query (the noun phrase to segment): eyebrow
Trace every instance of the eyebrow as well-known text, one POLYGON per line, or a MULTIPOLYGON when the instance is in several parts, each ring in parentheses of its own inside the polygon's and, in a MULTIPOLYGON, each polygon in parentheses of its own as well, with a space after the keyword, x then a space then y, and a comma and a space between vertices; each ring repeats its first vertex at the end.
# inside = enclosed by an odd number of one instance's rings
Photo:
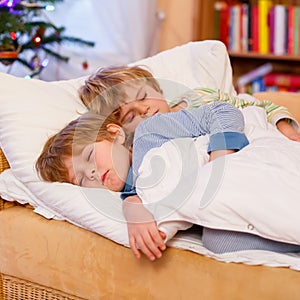
POLYGON ((141 86, 137 92, 136 95, 136 101, 144 88, 144 86, 141 86))
POLYGON ((134 100, 132 99, 128 101, 130 102, 124 101, 124 103, 125 105, 137 100, 139 97, 139 96, 141 93, 144 87, 144 85, 143 85, 137 90, 136 95, 134 100))

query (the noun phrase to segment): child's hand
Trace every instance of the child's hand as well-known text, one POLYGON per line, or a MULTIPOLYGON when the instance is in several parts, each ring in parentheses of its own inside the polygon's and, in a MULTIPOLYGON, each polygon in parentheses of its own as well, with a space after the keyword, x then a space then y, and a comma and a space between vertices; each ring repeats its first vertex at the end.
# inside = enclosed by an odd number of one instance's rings
POLYGON ((295 130, 292 125, 288 123, 286 119, 281 119, 283 120, 278 121, 276 125, 279 131, 283 134, 288 138, 291 140, 300 142, 300 133, 295 130))
POLYGON ((127 197, 123 204, 123 210, 125 217, 127 221, 129 240, 130 246, 136 257, 139 258, 141 257, 140 252, 138 248, 152 261, 162 256, 162 251, 166 249, 164 242, 165 234, 159 231, 157 227, 156 223, 153 217, 149 212, 143 205, 139 197, 137 195, 135 196, 127 197))
POLYGON ((165 238, 165 234, 157 229, 155 221, 147 223, 127 223, 130 245, 131 248, 137 258, 141 257, 140 253, 137 247, 138 246, 141 251, 152 261, 162 256, 162 251, 166 249, 163 239, 165 238))

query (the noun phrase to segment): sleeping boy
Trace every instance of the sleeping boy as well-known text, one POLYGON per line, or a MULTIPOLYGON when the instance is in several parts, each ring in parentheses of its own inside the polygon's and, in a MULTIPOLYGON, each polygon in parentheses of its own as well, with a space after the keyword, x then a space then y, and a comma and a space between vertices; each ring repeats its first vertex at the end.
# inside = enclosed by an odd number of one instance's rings
MULTIPOLYGON (((300 141, 299 125, 289 112, 287 108, 276 105, 270 101, 261 101, 247 94, 242 94, 238 96, 231 96, 219 90, 215 90, 210 88, 197 88, 189 90, 172 100, 168 103, 164 97, 163 92, 158 82, 149 71, 143 68, 136 66, 131 67, 125 66, 119 67, 111 67, 99 69, 86 80, 84 85, 80 87, 79 94, 83 102, 87 107, 90 112, 110 115, 109 114, 120 106, 120 121, 127 130, 133 132, 138 124, 146 118, 151 116, 158 112, 162 113, 173 112, 183 109, 188 110, 192 110, 203 105, 212 103, 215 101, 223 101, 231 104, 239 108, 244 108, 250 106, 256 106, 264 108, 269 122, 275 126, 283 134, 292 140, 300 141)), ((171 89, 182 86, 175 83, 171 83, 171 89)))
MULTIPOLYGON (((203 135, 209 135, 208 151, 212 160, 221 155, 232 153, 241 149, 247 145, 248 141, 243 132, 244 126, 244 120, 240 111, 231 105, 223 102, 217 102, 190 111, 182 110, 176 113, 162 114, 158 113, 141 123, 136 129, 132 150, 130 140, 118 120, 120 111, 106 118, 98 114, 86 114, 73 121, 57 134, 48 140, 36 164, 37 169, 44 180, 66 182, 87 187, 102 188, 122 192, 124 214, 128 224, 128 230, 130 245, 136 257, 140 257, 139 249, 151 260, 161 257, 162 252, 165 248, 164 240, 164 233, 159 231, 151 214, 145 209, 135 191, 134 183, 144 156, 150 149, 160 146, 174 138, 193 138, 203 135)), ((299 246, 273 241, 256 236, 237 232, 204 228, 203 233, 203 242, 209 249, 220 253, 234 251, 242 249, 260 249, 284 252, 299 251, 299 246)))

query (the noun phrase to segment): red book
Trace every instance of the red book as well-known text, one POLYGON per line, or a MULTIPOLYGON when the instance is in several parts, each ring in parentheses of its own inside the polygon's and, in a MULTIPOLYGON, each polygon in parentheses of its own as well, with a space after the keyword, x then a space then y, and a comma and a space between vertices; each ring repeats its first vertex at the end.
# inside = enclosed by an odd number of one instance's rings
POLYGON ((266 86, 274 86, 287 87, 300 88, 300 75, 289 74, 281 73, 271 73, 264 76, 264 81, 266 86))
POLYGON ((294 6, 289 6, 288 9, 288 35, 287 44, 288 54, 293 55, 294 51, 294 6))
POLYGON ((252 26, 251 30, 252 34, 252 51, 258 52, 259 40, 259 34, 258 27, 259 29, 258 22, 258 8, 257 4, 254 4, 252 7, 252 26))
POLYGON ((229 14, 230 16, 229 6, 227 3, 223 2, 220 12, 220 29, 219 33, 220 35, 220 39, 226 46, 228 49, 229 43, 229 14))
POLYGON ((274 36, 275 18, 275 8, 274 6, 270 8, 268 16, 269 34, 269 47, 270 53, 274 53, 274 36))

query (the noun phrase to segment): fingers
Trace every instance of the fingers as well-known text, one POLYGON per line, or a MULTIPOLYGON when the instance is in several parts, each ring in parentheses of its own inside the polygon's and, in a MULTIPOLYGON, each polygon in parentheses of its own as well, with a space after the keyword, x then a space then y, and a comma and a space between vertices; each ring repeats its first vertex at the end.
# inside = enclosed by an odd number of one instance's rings
POLYGON ((142 252, 149 260, 153 261, 157 258, 160 258, 162 255, 161 251, 157 248, 153 242, 149 240, 145 240, 142 238, 141 238, 137 240, 139 247, 142 252))
POLYGON ((140 250, 149 260, 153 261, 158 258, 162 257, 162 251, 166 250, 166 246, 164 243, 165 234, 163 232, 159 232, 155 227, 153 228, 148 228, 148 230, 144 231, 143 232, 138 234, 135 232, 130 238, 130 246, 134 254, 137 258, 141 258, 140 250))
POLYGON ((139 251, 136 246, 136 241, 134 237, 132 237, 129 239, 130 247, 137 259, 138 257, 138 260, 141 256, 140 252, 139 251))
POLYGON ((160 231, 159 232, 159 233, 162 239, 164 240, 166 238, 166 234, 164 232, 160 231))

